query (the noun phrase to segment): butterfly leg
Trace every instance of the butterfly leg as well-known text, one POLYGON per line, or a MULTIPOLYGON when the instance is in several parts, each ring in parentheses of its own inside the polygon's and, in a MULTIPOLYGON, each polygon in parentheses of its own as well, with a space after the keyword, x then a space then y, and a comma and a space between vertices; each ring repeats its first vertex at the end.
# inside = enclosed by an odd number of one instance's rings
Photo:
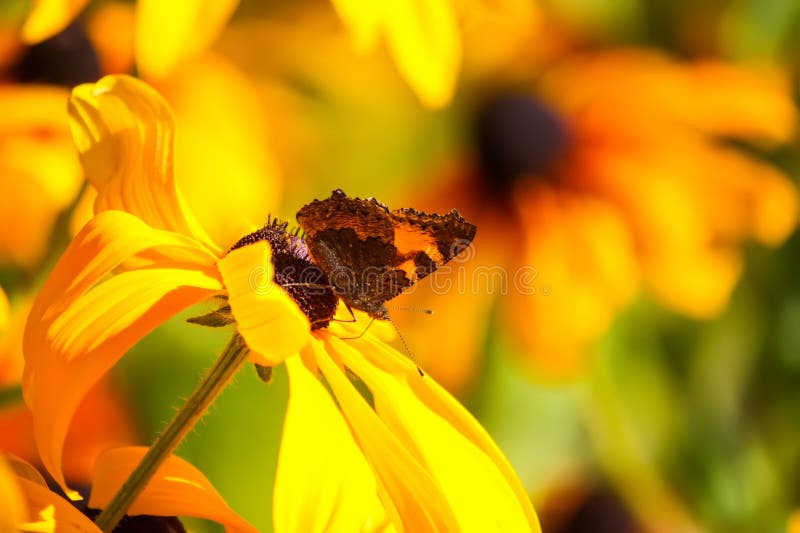
POLYGON ((333 321, 343 323, 354 323, 358 321, 357 317, 354 314, 349 304, 345 304, 346 308, 350 314, 352 319, 348 320, 338 319, 334 317, 330 320, 333 321))
POLYGON ((355 340, 361 338, 368 330, 376 318, 372 316, 370 321, 364 329, 358 336, 352 337, 340 337, 341 340, 355 340))

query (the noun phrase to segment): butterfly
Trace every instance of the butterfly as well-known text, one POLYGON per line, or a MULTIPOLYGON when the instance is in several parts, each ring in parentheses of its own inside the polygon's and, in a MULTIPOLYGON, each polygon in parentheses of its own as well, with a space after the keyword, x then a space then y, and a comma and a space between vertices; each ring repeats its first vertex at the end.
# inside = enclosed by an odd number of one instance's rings
POLYGON ((351 309, 358 309, 377 319, 389 320, 386 303, 452 259, 469 246, 476 234, 476 226, 468 222, 454 209, 446 214, 429 214, 409 208, 390 210, 387 206, 373 198, 362 199, 349 197, 341 190, 337 188, 328 199, 312 201, 297 212, 297 220, 304 233, 304 240, 313 263, 323 271, 337 296, 351 309))

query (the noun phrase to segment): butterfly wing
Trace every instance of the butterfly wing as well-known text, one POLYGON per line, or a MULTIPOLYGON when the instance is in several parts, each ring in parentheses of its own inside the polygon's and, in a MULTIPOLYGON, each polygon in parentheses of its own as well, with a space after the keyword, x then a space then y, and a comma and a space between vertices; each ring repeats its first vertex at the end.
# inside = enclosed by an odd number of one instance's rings
POLYGON ((445 215, 429 214, 410 209, 389 210, 385 205, 373 199, 348 198, 341 190, 335 190, 329 199, 315 201, 303 207, 297 214, 297 221, 306 233, 305 239, 315 264, 325 271, 340 297, 351 307, 365 311, 378 318, 388 318, 384 304, 451 259, 469 245, 475 234, 475 226, 465 221, 455 210, 445 215))

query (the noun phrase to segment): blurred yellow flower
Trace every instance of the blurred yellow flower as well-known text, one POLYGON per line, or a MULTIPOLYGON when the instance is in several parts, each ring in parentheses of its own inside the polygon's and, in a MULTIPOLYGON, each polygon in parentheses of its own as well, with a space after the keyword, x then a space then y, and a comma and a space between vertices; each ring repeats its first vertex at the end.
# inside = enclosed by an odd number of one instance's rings
POLYGON ((360 51, 374 50, 383 38, 389 52, 400 73, 425 105, 438 108, 449 103, 456 88, 462 58, 462 26, 476 23, 476 19, 487 17, 504 17, 515 22, 528 21, 536 18, 533 3, 516 0, 504 0, 497 2, 478 0, 455 2, 451 0, 431 0, 424 2, 405 0, 395 0, 384 2, 374 2, 359 0, 332 0, 334 6, 351 32, 355 48, 360 51))
POLYGON ((41 85, 0 85, 0 189, 5 192, 0 196, 0 225, 7 229, 0 234, 0 262, 28 270, 36 266, 47 250, 57 218, 75 199, 83 181, 79 165, 69 136, 65 103, 68 93, 66 89, 41 85))
MULTIPOLYGON (((399 530, 429 531, 539 530, 536 517, 526 493, 502 454, 476 421, 430 378, 422 378, 413 364, 383 343, 371 332, 352 342, 343 342, 362 328, 350 323, 321 328, 316 319, 335 309, 336 297, 309 304, 307 294, 290 282, 279 288, 273 260, 303 261, 302 242, 274 223, 257 230, 259 224, 245 218, 239 201, 227 204, 227 214, 218 210, 216 224, 235 227, 241 240, 213 239, 192 211, 172 173, 172 113, 164 100, 143 82, 124 76, 109 76, 96 83, 76 87, 70 100, 73 134, 86 175, 98 192, 94 218, 79 232, 55 268, 33 306, 24 339, 26 359, 24 393, 34 415, 37 442, 45 467, 62 486, 61 456, 66 428, 81 397, 137 340, 182 309, 215 296, 224 296, 239 333, 248 345, 252 362, 272 367, 286 360, 292 389, 275 491, 276 528, 282 531, 321 530, 327 523, 378 529, 387 523, 399 530), (362 397, 344 369, 358 376, 372 393, 375 409, 362 397), (342 412, 318 378, 323 375, 342 412)), ((217 188, 209 187, 195 193, 218 197, 217 188)), ((266 200, 244 196, 245 203, 266 200)))
MULTIPOLYGON (((47 532, 74 532, 99 533, 100 529, 84 514, 69 501, 50 490, 41 475, 29 464, 16 457, 0 454, 0 531, 47 532)), ((184 460, 171 455, 165 462, 129 512, 129 516, 143 515, 164 516, 191 516, 213 520, 226 526, 229 531, 252 532, 257 530, 231 510, 203 474, 184 460)), ((110 450, 99 459, 93 480, 89 508, 102 509, 146 452, 146 447, 129 447, 110 450)))
MULTIPOLYGON (((182 62, 198 55, 210 45, 225 25, 238 4, 238 0, 216 0, 212 2, 197 0, 179 0, 168 2, 153 0, 139 0, 136 4, 135 42, 137 65, 143 76, 150 78, 160 78, 166 76, 182 62)), ((85 7, 89 0, 35 0, 22 29, 23 38, 29 43, 37 43, 55 35, 64 29, 85 7)))

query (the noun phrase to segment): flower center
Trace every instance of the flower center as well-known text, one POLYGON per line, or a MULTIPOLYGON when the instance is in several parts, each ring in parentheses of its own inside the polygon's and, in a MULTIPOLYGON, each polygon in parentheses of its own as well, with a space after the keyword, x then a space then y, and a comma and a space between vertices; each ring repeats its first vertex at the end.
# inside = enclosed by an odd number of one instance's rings
POLYGON ((326 274, 312 262, 305 241, 297 235, 289 232, 287 223, 272 219, 262 228, 240 239, 231 249, 232 250, 263 240, 269 242, 272 252, 272 263, 274 270, 273 281, 284 289, 306 315, 311 323, 311 330, 327 327, 336 312, 338 299, 326 274))
POLYGON ((99 60, 86 33, 76 24, 72 24, 60 33, 42 42, 29 47, 14 68, 15 75, 19 82, 42 83, 71 87, 83 83, 96 81, 101 75, 99 60))
POLYGON ((504 93, 490 100, 478 115, 475 134, 478 154, 484 177, 493 191, 504 194, 516 179, 528 175, 547 177, 547 173, 569 148, 570 138, 567 126, 555 110, 531 95, 520 93, 504 93))

